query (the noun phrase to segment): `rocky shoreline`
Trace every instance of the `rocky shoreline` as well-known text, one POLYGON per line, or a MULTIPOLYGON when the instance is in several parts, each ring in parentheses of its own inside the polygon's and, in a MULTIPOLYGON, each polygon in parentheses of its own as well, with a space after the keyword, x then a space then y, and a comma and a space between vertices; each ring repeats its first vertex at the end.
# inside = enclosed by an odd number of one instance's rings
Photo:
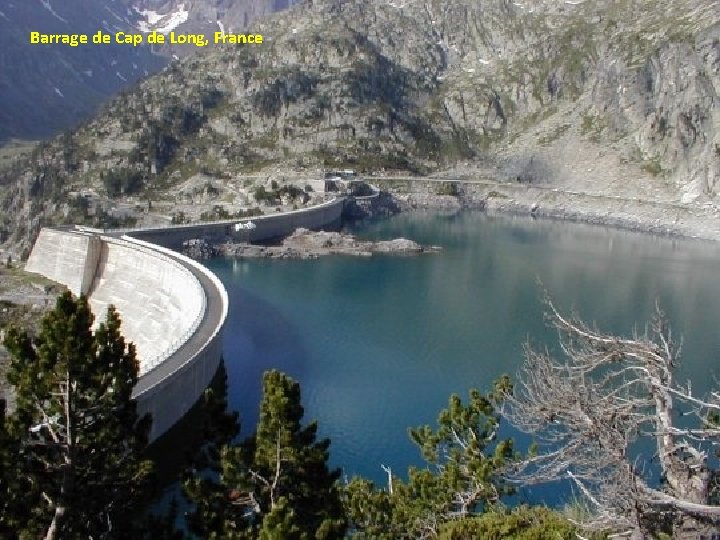
POLYGON ((570 196, 562 203, 548 204, 519 201, 492 202, 485 207, 487 211, 502 214, 522 214, 543 219, 550 219, 604 226, 639 232, 647 234, 713 241, 720 241, 720 220, 714 211, 706 209, 671 211, 660 209, 647 208, 643 203, 635 203, 624 201, 618 205, 599 205, 570 196), (679 220, 675 213, 683 214, 679 220))
MULTIPOLYGON (((371 207, 365 207, 362 218, 385 217, 401 212, 433 211, 452 212, 474 209, 500 214, 526 215, 537 218, 593 224, 658 235, 715 241, 720 241, 720 208, 713 205, 681 204, 566 190, 543 185, 518 185, 500 182, 465 182, 461 194, 449 195, 415 191, 390 190, 374 201, 371 207)), ((213 245, 201 239, 187 241, 183 253, 197 259, 219 256, 242 258, 310 259, 329 255, 370 256, 374 253, 412 255, 440 251, 436 246, 425 247, 406 239, 373 242, 359 240, 349 234, 333 232, 312 232, 305 229, 299 229, 279 245, 260 245, 244 243, 228 243, 213 245)))
POLYGON ((407 256, 438 252, 442 248, 435 246, 423 246, 411 240, 400 238, 391 240, 375 241, 360 240, 350 234, 339 232, 313 231, 303 228, 298 228, 279 245, 267 245, 229 242, 213 245, 202 239, 195 239, 184 242, 183 253, 195 259, 204 259, 217 256, 236 258, 310 259, 316 259, 322 256, 339 255, 369 257, 375 254, 405 255, 407 256))
POLYGON ((713 241, 720 241, 720 207, 713 205, 686 204, 645 200, 638 197, 629 198, 551 188, 546 186, 535 186, 519 187, 498 182, 492 185, 478 184, 471 193, 453 197, 420 193, 395 193, 394 198, 401 211, 461 211, 465 209, 479 209, 498 214, 526 215, 538 218, 593 224, 652 234, 713 241))

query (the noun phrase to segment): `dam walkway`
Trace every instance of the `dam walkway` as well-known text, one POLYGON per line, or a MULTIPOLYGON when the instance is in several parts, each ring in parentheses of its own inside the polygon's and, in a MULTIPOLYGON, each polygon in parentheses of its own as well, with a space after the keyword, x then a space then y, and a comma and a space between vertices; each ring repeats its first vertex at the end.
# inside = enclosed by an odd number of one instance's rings
POLYGON ((145 373, 140 378, 133 391, 133 397, 140 396, 178 371, 194 359, 197 355, 210 340, 224 322, 226 307, 222 291, 218 289, 217 284, 209 277, 207 272, 203 272, 195 265, 176 258, 198 281, 206 297, 205 310, 202 320, 193 334, 165 360, 145 373))

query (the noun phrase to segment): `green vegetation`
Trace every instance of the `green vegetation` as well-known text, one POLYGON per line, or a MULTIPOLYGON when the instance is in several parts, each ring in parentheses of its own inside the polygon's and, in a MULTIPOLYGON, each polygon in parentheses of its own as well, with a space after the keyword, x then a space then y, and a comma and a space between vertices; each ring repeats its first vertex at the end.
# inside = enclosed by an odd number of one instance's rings
POLYGON ((264 202, 271 205, 279 203, 278 194, 274 191, 269 191, 263 186, 258 186, 253 190, 253 195, 254 199, 258 202, 264 202))
POLYGON ((481 513, 499 504, 502 498, 513 493, 515 489, 505 481, 501 471, 518 457, 514 452, 512 439, 497 440, 496 434, 500 423, 500 417, 496 409, 505 393, 511 391, 510 380, 505 377, 495 383, 493 390, 486 395, 474 390, 470 390, 470 398, 466 404, 456 395, 450 397, 448 408, 439 412, 437 429, 425 425, 410 430, 410 437, 420 450, 429 467, 421 469, 409 468, 407 483, 390 474, 388 491, 379 489, 365 479, 354 478, 347 486, 345 500, 346 513, 359 538, 376 538, 380 539, 434 537, 438 526, 454 519, 461 519, 481 513))
MULTIPOLYGON (((0 185, 5 186, 1 237, 26 243, 37 231, 37 223, 58 224, 65 218, 64 205, 68 191, 103 190, 112 197, 141 191, 160 201, 178 184, 199 171, 215 178, 278 168, 351 168, 361 172, 380 170, 425 173, 471 159, 480 164, 498 148, 521 137, 526 144, 534 135, 527 130, 539 124, 540 144, 550 144, 563 134, 565 127, 547 131, 547 117, 561 110, 568 120, 580 111, 572 102, 578 98, 612 121, 609 132, 600 117, 582 117, 582 132, 594 141, 610 143, 641 129, 645 119, 626 114, 613 90, 630 80, 631 103, 657 103, 657 93, 687 52, 696 68, 687 73, 694 88, 710 88, 700 55, 710 20, 686 0, 669 10, 659 1, 618 0, 599 7, 591 3, 538 7, 532 17, 508 16, 499 5, 480 9, 475 2, 441 9, 440 2, 431 2, 444 33, 466 16, 481 23, 458 26, 458 44, 467 61, 459 63, 433 50, 402 45, 403 40, 378 41, 390 25, 399 24, 412 44, 427 37, 404 25, 411 19, 384 12, 375 18, 354 4, 337 17, 320 23, 310 11, 302 15, 304 31, 292 36, 288 31, 262 55, 248 50, 234 56, 220 55, 178 63, 112 101, 101 115, 77 129, 31 149, 0 147, 0 185), (41 202, 33 215, 22 215, 22 228, 11 221, 29 198, 41 202), (489 42, 508 44, 493 60, 481 58, 489 42), (100 171, 111 167, 128 175, 99 180, 100 171)), ((651 138, 640 138, 644 153, 660 153, 667 172, 683 157, 668 154, 667 148, 651 138)), ((680 104, 668 101, 662 114, 672 118, 680 104)), ((648 172, 661 175, 653 164, 648 172)), ((704 109, 697 118, 710 118, 704 109)))
POLYGON ((8 265, 7 260, 4 265, 0 266, 0 273, 3 285, 0 289, 0 293, 6 293, 20 288, 25 285, 30 285, 41 289, 45 291, 54 291, 59 292, 65 289, 64 287, 49 279, 37 274, 27 272, 21 268, 13 265, 11 258, 8 265))
POLYGON ((263 211, 257 207, 244 210, 239 210, 232 213, 228 212, 222 205, 214 205, 211 211, 202 212, 200 216, 200 221, 203 222, 224 220, 237 219, 262 215, 263 211))
POLYGON ((572 126, 569 124, 563 124, 558 126, 557 126, 550 132, 545 134, 538 139, 538 142, 542 145, 548 145, 556 141, 562 137, 568 130, 572 126))
MULTIPOLYGON (((474 540, 478 539, 489 540, 577 540, 579 531, 574 525, 559 513, 543 507, 532 507, 523 506, 507 511, 490 511, 478 517, 452 521, 442 526, 438 536, 439 540, 474 540)), ((591 538, 599 540, 606 535, 591 535, 584 533, 582 538, 591 538)))
POLYGON ((152 463, 142 458, 150 423, 150 417, 139 419, 130 394, 137 380, 138 367, 133 344, 126 345, 120 333, 120 318, 113 308, 108 309, 106 322, 92 332, 93 315, 85 298, 74 299, 69 292, 59 296, 55 310, 43 319, 38 337, 33 339, 24 331, 11 327, 4 342, 12 358, 7 379, 17 391, 16 410, 0 425, 0 531, 3 536, 62 538, 97 537, 131 537, 137 534, 137 523, 134 519, 152 470, 152 463))
POLYGON ((582 116, 581 125, 581 133, 588 136, 593 142, 600 143, 600 135, 608 129, 608 123, 607 119, 601 116, 587 113, 582 116))
POLYGON ((183 211, 179 211, 172 214, 171 219, 171 224, 174 225, 188 224, 192 222, 192 221, 183 211))
POLYGON ((267 190, 264 186, 257 186, 252 193, 257 202, 264 202, 269 205, 278 204, 282 198, 286 197, 293 201, 298 201, 305 204, 310 198, 308 192, 292 184, 288 185, 279 186, 275 180, 271 180, 271 189, 267 190))
POLYGON ((116 197, 122 195, 128 195, 136 193, 140 191, 144 184, 144 177, 142 173, 128 168, 112 169, 101 173, 101 178, 108 195, 111 197, 116 197))
MULTIPOLYGON (((330 440, 317 440, 318 423, 305 423, 299 383, 275 369, 263 374, 259 421, 253 434, 238 443, 238 414, 227 410, 226 387, 206 390, 202 406, 209 417, 203 424, 203 439, 183 477, 187 530, 200 538, 319 540, 343 539, 534 540, 607 539, 606 533, 629 530, 655 538, 669 538, 675 528, 695 525, 695 508, 707 509, 708 524, 717 525, 714 487, 720 477, 707 452, 666 453, 660 466, 670 487, 649 485, 642 468, 628 467, 628 449, 637 442, 641 426, 657 426, 664 421, 674 436, 657 439, 658 451, 671 448, 694 449, 697 442, 683 437, 668 410, 671 402, 695 404, 706 420, 692 432, 702 436, 716 435, 720 406, 715 401, 702 401, 671 380, 677 354, 667 324, 659 310, 644 337, 622 339, 601 333, 576 318, 563 318, 548 299, 548 320, 572 346, 562 361, 527 347, 523 378, 516 391, 507 376, 501 377, 487 394, 471 389, 467 401, 453 394, 433 425, 423 425, 408 431, 426 463, 424 467, 410 467, 404 480, 387 467, 388 483, 384 489, 363 478, 341 481, 339 471, 328 467, 330 440), (521 481, 566 480, 569 470, 586 498, 571 505, 564 514, 542 507, 506 506, 521 481), (525 456, 517 451, 512 439, 500 437, 505 419, 532 435, 538 444, 525 456), (655 370, 664 374, 666 383, 654 385, 655 370), (708 483, 693 482, 708 470, 708 483), (672 390, 673 401, 656 399, 672 390), (568 387, 576 392, 568 402, 568 387)), ((0 402, 0 534, 4 538, 153 538, 183 540, 186 532, 175 530, 176 504, 163 517, 146 516, 153 463, 144 454, 151 418, 139 418, 130 393, 137 381, 135 350, 120 334, 120 318, 111 306, 105 322, 92 332, 93 319, 87 300, 63 292, 54 309, 42 321, 37 337, 11 326, 4 342, 12 358, 7 377, 17 392, 17 408, 9 415, 0 402)))
POLYGON ((285 105, 312 97, 318 81, 316 76, 303 72, 291 71, 286 73, 284 78, 279 78, 262 87, 262 90, 257 92, 253 95, 253 106, 259 110, 262 115, 269 116, 276 116, 285 105))
POLYGON ((353 150, 341 148, 332 148, 328 146, 322 146, 311 152, 312 157, 320 164, 327 168, 336 169, 342 169, 347 168, 352 169, 360 173, 382 169, 390 171, 396 170, 409 171, 420 174, 426 171, 413 160, 407 150, 403 149, 390 150, 384 149, 378 145, 376 141, 367 141, 367 145, 361 140, 355 140, 355 146, 353 150))
POLYGON ((31 154, 36 144, 34 141, 12 140, 4 144, 0 145, 0 171, 7 169, 11 169, 14 163, 31 154))
MULTIPOLYGON (((328 539, 344 538, 346 523, 340 500, 339 470, 330 470, 327 465, 330 440, 316 441, 317 424, 313 422, 303 427, 301 423, 303 412, 299 384, 277 370, 265 372, 259 422, 256 432, 241 445, 224 444, 218 452, 213 452, 208 466, 222 472, 217 480, 204 476, 193 475, 185 483, 185 492, 196 507, 188 519, 192 532, 205 538, 328 539)), ((223 416, 227 428, 220 432, 227 439, 236 432, 223 416)))
POLYGON ((435 194, 441 196, 452 196, 456 197, 460 194, 459 187, 457 182, 443 182, 435 189, 435 194))
POLYGON ((116 216, 99 207, 96 211, 94 218, 90 220, 91 226, 107 229, 113 228, 132 227, 137 224, 137 218, 125 215, 123 216, 116 216))
POLYGON ((663 169, 659 158, 653 158, 646 161, 642 164, 642 169, 647 172, 653 176, 658 176, 663 173, 663 169))

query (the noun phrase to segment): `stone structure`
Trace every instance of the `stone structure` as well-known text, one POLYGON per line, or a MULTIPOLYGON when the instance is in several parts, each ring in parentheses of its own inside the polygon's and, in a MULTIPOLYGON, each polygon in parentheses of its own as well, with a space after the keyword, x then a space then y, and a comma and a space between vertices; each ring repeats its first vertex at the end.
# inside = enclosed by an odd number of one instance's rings
POLYGON ((189 238, 208 237, 214 241, 225 238, 259 241, 286 235, 299 227, 317 229, 340 222, 344 201, 339 198, 315 207, 242 220, 128 231, 125 235, 118 231, 102 231, 85 228, 65 229, 42 229, 26 266, 27 271, 38 273, 65 285, 75 294, 87 294, 95 316, 102 315, 110 303, 116 307, 123 321, 122 331, 127 340, 136 344, 140 366, 140 378, 133 392, 140 414, 151 413, 153 422, 150 440, 155 440, 187 413, 208 386, 218 367, 222 354, 222 332, 228 309, 228 298, 224 287, 215 275, 200 264, 172 250, 189 238), (256 228, 234 227, 252 220, 256 228))
POLYGON ((206 294, 198 280, 182 261, 131 240, 109 239, 101 243, 101 255, 89 297, 93 312, 97 314, 105 313, 109 305, 114 305, 122 317, 124 334, 136 345, 140 361, 140 372, 141 376, 167 358, 196 330, 204 315, 206 294))
POLYGON ((179 225, 167 227, 136 229, 126 231, 132 237, 154 243, 175 250, 181 249, 184 241, 190 238, 202 238, 212 243, 221 243, 227 240, 233 241, 258 242, 286 236, 298 228, 318 229, 340 223, 345 199, 340 197, 315 206, 282 213, 270 214, 237 220, 227 220, 191 225, 179 225), (236 229, 235 224, 251 222, 257 226, 253 229, 236 229))
POLYGON ((101 243, 98 237, 91 234, 84 233, 68 234, 64 231, 51 229, 43 229, 25 266, 25 271, 42 274, 50 279, 66 286, 74 295, 87 294, 93 282, 100 253, 101 243))
MULTIPOLYGON (((165 248, 127 237, 123 237, 129 246, 155 252, 159 257, 179 263, 192 274, 204 296, 203 302, 204 308, 202 317, 197 323, 193 331, 184 335, 175 334, 176 344, 168 351, 168 355, 141 376, 133 392, 140 413, 151 412, 153 423, 150 439, 153 440, 166 431, 188 412, 209 385, 219 366, 223 350, 222 333, 229 306, 227 293, 223 285, 215 275, 199 263, 165 248)), ((173 334, 174 328, 166 326, 167 334, 173 334)))
POLYGON ((98 325, 110 303, 116 307, 122 319, 122 332, 127 341, 135 343, 140 365, 140 378, 133 392, 140 414, 151 412, 153 419, 150 440, 154 440, 165 432, 189 410, 211 381, 222 355, 222 330, 228 307, 227 294, 222 284, 210 271, 184 256, 151 244, 128 237, 118 238, 69 230, 43 229, 36 242, 26 268, 66 285, 76 294, 87 294, 98 325))

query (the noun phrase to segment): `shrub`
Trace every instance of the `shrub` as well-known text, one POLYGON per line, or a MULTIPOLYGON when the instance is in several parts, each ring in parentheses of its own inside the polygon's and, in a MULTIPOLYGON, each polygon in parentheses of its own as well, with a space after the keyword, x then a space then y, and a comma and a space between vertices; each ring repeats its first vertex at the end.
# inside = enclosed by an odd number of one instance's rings
POLYGON ((442 182, 436 190, 436 195, 443 196, 458 196, 459 194, 458 184, 455 182, 442 182))
MULTIPOLYGON (((480 538, 488 540, 577 540, 577 528, 559 513, 544 507, 534 507, 522 506, 509 512, 490 511, 478 517, 465 518, 451 522, 440 528, 439 540, 474 540, 480 538)), ((603 536, 589 536, 597 540, 603 536)))

